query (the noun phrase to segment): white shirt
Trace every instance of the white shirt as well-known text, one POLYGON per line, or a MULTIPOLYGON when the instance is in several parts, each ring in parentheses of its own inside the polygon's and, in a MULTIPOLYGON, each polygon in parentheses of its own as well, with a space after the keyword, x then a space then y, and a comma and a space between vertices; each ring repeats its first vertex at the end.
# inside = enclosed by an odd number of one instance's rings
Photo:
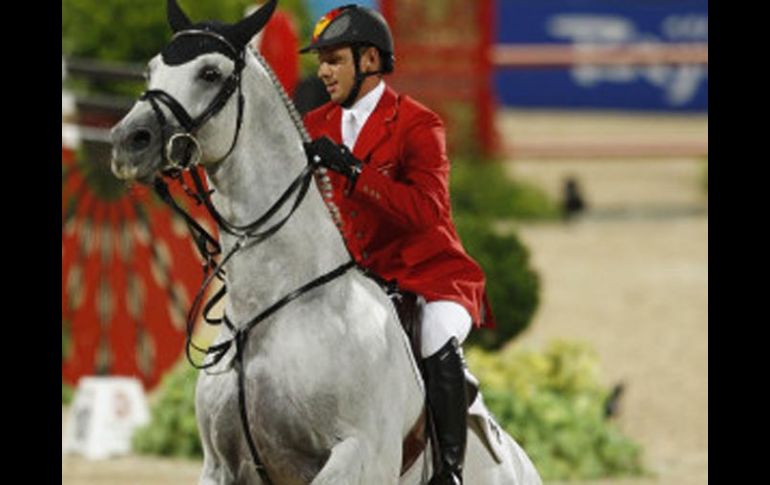
POLYGON ((352 151, 358 137, 362 128, 382 97, 385 89, 385 83, 381 80, 375 88, 360 99, 349 109, 343 108, 342 119, 342 142, 352 151))

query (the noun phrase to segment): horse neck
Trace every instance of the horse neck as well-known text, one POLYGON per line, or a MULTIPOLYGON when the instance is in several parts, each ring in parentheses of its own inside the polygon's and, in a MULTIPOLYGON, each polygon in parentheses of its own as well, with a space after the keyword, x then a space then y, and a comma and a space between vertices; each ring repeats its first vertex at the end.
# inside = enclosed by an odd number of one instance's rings
MULTIPOLYGON (((245 103, 242 127, 237 144, 228 158, 207 171, 209 182, 215 190, 212 199, 215 207, 226 220, 234 224, 243 225, 255 221, 276 201, 307 164, 301 138, 275 88, 262 68, 248 55, 248 62, 243 81, 245 103)), ((277 232, 259 244, 246 246, 236 254, 226 268, 229 299, 227 311, 236 324, 254 316, 259 310, 299 287, 350 259, 343 241, 328 212, 315 183, 311 182, 304 200, 285 225, 277 232)), ((295 199, 291 198, 262 229, 270 227, 288 214, 295 199)), ((221 231, 222 248, 226 254, 235 243, 236 238, 221 231)))

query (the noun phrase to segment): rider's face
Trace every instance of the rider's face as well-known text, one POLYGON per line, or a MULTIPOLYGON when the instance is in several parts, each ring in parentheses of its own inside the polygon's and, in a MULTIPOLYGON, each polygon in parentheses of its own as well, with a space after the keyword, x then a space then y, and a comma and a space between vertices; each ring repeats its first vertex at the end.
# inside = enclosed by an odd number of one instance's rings
POLYGON ((345 100, 352 89, 354 84, 355 70, 352 51, 350 47, 346 46, 342 47, 332 47, 320 49, 317 54, 319 65, 317 73, 319 78, 322 80, 332 101, 339 104, 345 100))

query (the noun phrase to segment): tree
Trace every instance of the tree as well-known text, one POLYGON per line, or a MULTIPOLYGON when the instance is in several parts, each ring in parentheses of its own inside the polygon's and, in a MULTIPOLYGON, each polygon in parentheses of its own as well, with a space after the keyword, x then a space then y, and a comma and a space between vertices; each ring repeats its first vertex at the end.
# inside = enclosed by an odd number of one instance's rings
MULTIPOLYGON (((160 0, 62 0, 62 49, 65 56, 82 57, 107 61, 146 62, 168 42, 171 32, 166 19, 166 1, 160 0)), ((215 19, 223 22, 234 23, 243 17, 247 7, 255 4, 255 0, 213 0, 205 1, 177 0, 193 22, 208 19, 215 19)), ((293 13, 303 36, 310 29, 307 11, 304 0, 281 0, 278 6, 293 13)))

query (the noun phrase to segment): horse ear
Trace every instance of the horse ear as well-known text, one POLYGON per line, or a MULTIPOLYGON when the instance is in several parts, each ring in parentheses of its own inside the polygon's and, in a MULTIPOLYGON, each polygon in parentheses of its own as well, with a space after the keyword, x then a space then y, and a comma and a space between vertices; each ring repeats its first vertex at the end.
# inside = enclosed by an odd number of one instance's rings
POLYGON ((167 15, 169 24, 175 33, 187 29, 193 24, 181 9, 176 0, 167 0, 167 15))
POLYGON ((276 7, 277 0, 270 0, 253 13, 239 22, 229 27, 226 36, 236 45, 240 47, 245 46, 267 23, 270 19, 276 7))

